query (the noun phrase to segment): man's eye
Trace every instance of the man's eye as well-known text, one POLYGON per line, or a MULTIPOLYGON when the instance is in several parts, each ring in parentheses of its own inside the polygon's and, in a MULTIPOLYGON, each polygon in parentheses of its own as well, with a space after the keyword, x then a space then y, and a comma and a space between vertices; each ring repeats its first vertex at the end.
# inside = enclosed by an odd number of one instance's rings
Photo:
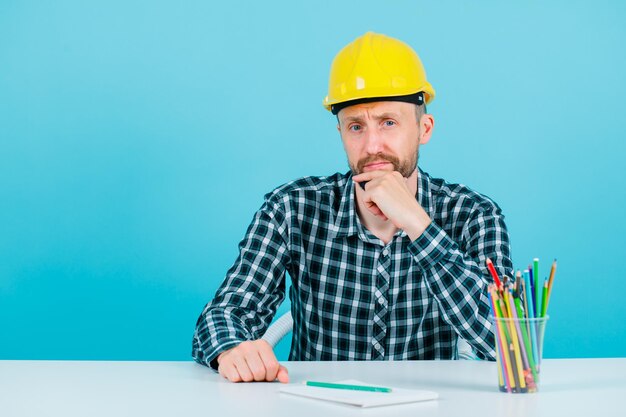
POLYGON ((359 125, 351 125, 349 128, 349 130, 354 131, 354 132, 359 131, 361 130, 361 126, 359 125))
POLYGON ((390 120, 386 120, 384 123, 385 126, 393 126, 397 123, 394 121, 390 120))

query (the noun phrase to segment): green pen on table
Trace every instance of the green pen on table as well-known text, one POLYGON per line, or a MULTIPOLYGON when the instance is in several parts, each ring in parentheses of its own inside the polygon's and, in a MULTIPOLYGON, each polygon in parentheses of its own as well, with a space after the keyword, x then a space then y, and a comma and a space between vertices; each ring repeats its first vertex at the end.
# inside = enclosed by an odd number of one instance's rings
POLYGON ((345 384, 324 382, 312 381, 303 381, 304 385, 316 387, 337 389, 352 390, 360 391, 377 392, 388 393, 392 392, 392 388, 383 387, 375 386, 359 385, 345 384))

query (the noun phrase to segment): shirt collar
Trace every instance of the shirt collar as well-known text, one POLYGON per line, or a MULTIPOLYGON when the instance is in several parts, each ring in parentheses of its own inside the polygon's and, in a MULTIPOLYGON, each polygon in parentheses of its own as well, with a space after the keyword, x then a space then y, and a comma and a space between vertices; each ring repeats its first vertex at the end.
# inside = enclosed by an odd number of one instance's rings
MULTIPOLYGON (((333 237, 345 237, 359 234, 358 216, 356 210, 354 183, 352 180, 352 173, 348 172, 346 182, 341 193, 341 199, 332 232, 333 237)), ((417 179, 418 189, 416 198, 419 203, 429 215, 433 219, 430 176, 418 167, 418 172, 417 179)), ((402 230, 401 235, 406 234, 402 230)))
POLYGON ((417 181, 418 185, 417 196, 417 201, 426 212, 432 220, 434 216, 431 191, 431 180, 429 175, 422 171, 418 166, 418 176, 417 181))
POLYGON ((355 207, 355 202, 354 183, 352 180, 352 174, 350 171, 346 177, 346 182, 341 192, 341 198, 333 229, 334 237, 345 237, 355 235, 358 233, 357 222, 357 215, 355 207))

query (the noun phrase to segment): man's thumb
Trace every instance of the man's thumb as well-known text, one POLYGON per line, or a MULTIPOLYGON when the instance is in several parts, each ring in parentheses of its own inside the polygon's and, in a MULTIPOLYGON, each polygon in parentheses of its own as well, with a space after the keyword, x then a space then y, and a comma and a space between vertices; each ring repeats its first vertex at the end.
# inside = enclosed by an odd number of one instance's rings
POLYGON ((289 382, 289 378, 287 369, 282 365, 279 365, 279 370, 277 374, 277 378, 279 382, 283 383, 287 383, 289 382))

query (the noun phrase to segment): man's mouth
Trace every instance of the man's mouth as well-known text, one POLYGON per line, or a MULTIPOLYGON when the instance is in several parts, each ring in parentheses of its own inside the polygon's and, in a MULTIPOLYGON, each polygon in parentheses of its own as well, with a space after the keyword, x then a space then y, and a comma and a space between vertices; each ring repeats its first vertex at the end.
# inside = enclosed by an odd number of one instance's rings
POLYGON ((391 165, 391 162, 387 161, 377 161, 368 164, 364 166, 363 170, 366 171, 372 171, 381 169, 388 165, 391 165))

